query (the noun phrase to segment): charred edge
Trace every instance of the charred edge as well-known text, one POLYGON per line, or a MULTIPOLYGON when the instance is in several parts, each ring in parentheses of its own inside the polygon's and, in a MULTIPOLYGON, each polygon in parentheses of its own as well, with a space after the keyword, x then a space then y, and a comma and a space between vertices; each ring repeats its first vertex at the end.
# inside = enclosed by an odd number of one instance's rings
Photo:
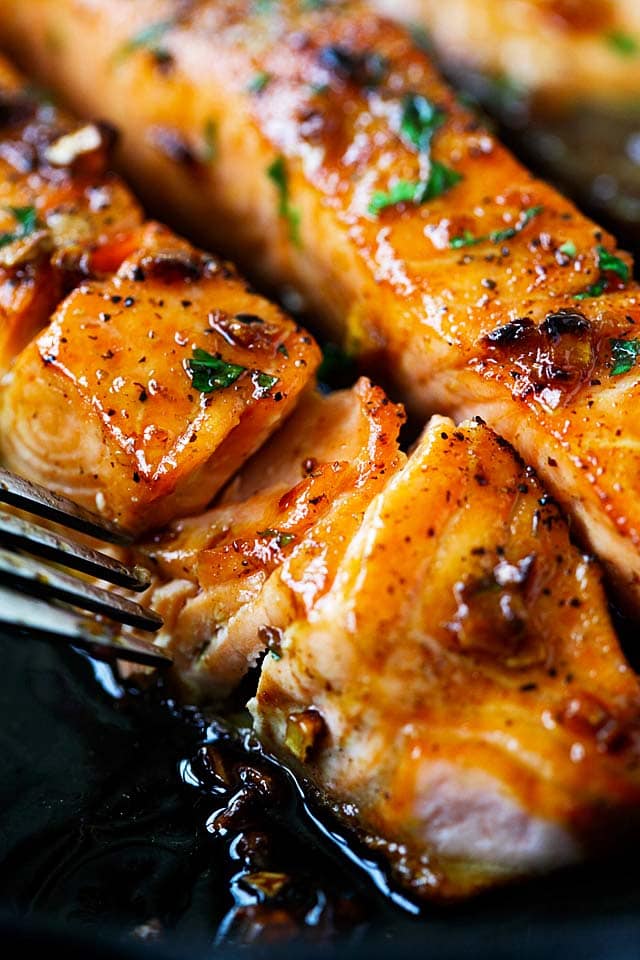
POLYGON ((529 336, 534 331, 535 326, 532 320, 528 318, 517 318, 496 328, 483 338, 485 343, 492 346, 500 346, 509 345, 522 340, 529 336))
POLYGON ((587 318, 581 313, 567 309, 563 309, 555 313, 551 313, 547 315, 540 328, 541 333, 547 336, 553 341, 557 341, 562 335, 571 333, 576 334, 587 333, 590 329, 590 324, 587 318))
POLYGON ((342 81, 363 87, 369 87, 376 86, 382 82, 387 71, 388 64, 385 58, 376 52, 370 51, 356 52, 345 46, 337 44, 324 47, 318 52, 318 61, 332 76, 342 81))
POLYGON ((130 279, 137 281, 143 281, 147 276, 168 284, 187 280, 192 281, 200 280, 209 268, 209 261, 195 251, 172 251, 160 251, 144 256, 131 272, 130 279))

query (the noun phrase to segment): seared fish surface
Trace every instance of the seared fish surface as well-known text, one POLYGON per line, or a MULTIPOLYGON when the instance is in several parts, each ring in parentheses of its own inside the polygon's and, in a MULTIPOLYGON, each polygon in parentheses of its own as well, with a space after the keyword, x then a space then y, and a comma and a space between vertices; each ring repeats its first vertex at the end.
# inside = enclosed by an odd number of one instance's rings
POLYGON ((102 513, 135 532, 159 527, 171 519, 202 509, 291 411, 300 393, 313 378, 320 354, 311 336, 273 305, 249 290, 228 264, 201 253, 160 225, 142 222, 138 207, 118 179, 106 172, 108 144, 97 125, 78 126, 29 95, 9 67, 0 67, 0 321, 0 364, 8 369, 0 402, 0 451, 7 466, 102 513))
POLYGON ((482 425, 434 418, 416 450, 369 506, 362 525, 340 563, 333 584, 308 615, 287 629, 275 657, 266 657, 252 710, 260 738, 286 763, 292 765, 334 801, 337 813, 368 831, 371 846, 388 854, 400 877, 420 897, 456 897, 517 876, 569 863, 613 841, 620 831, 636 825, 640 790, 639 751, 640 690, 637 678, 625 662, 610 624, 598 569, 569 543, 566 524, 531 472, 520 465, 509 448, 482 425))
POLYGON ((639 288, 630 280, 631 262, 608 236, 547 185, 533 178, 456 99, 407 32, 358 5, 330 4, 311 10, 293 0, 270 4, 208 0, 186 5, 176 0, 106 0, 43 0, 33 5, 5 0, 0 9, 2 38, 31 68, 69 98, 78 110, 107 116, 123 130, 123 161, 148 197, 160 198, 165 212, 233 254, 274 286, 293 285, 325 321, 327 330, 374 367, 374 360, 414 411, 445 413, 457 419, 479 414, 533 466, 571 518, 584 543, 605 561, 626 604, 640 608, 640 417, 633 414, 640 401, 636 364, 640 343, 635 333, 640 317, 639 288), (46 40, 53 29, 62 40, 54 52, 46 40))
MULTIPOLYGON (((157 224, 144 224, 123 191, 122 218, 88 230, 51 293, 52 319, 47 304, 35 311, 27 345, 11 332, 6 351, 21 350, 4 381, 0 412, 1 452, 11 466, 93 506, 140 533, 176 521, 144 541, 136 551, 154 564, 153 598, 167 618, 164 639, 188 688, 223 698, 266 651, 252 713, 263 741, 303 773, 395 863, 399 878, 422 897, 458 897, 508 878, 571 862, 637 828, 639 684, 616 643, 596 565, 572 547, 560 510, 507 445, 482 423, 435 419, 407 461, 396 446, 402 412, 367 381, 325 400, 310 390, 319 351, 307 333, 244 285, 226 264, 202 253, 157 224)), ((482 411, 534 461, 632 596, 637 584, 635 375, 637 298, 627 257, 549 188, 531 179, 454 100, 405 33, 368 13, 341 7, 300 14, 300 4, 278 4, 274 14, 239 4, 78 3, 56 3, 56 29, 74 28, 57 50, 57 74, 101 90, 107 115, 128 101, 132 133, 143 115, 150 123, 148 144, 130 151, 145 172, 167 185, 181 171, 174 201, 250 257, 264 253, 268 279, 298 284, 361 355, 379 359, 418 411, 440 404, 455 413, 482 411), (236 218, 208 221, 212 209, 236 218)), ((29 206, 59 181, 76 197, 76 155, 93 135, 67 140, 46 128, 44 151, 34 153, 24 207, 12 204, 1 246, 13 260, 45 221, 37 281, 59 269, 46 208, 34 217, 29 206)), ((32 134, 10 130, 7 180, 22 184, 17 155, 32 134)), ((93 224, 90 186, 73 211, 93 224)), ((44 0, 26 11, 46 28, 50 4, 44 0)), ((0 20, 17 24, 25 10, 6 2, 0 20)))
POLYGON ((113 131, 96 124, 81 124, 69 118, 48 100, 27 86, 5 61, 0 61, 0 375, 7 369, 14 357, 47 322, 61 297, 85 277, 100 276, 116 269, 132 247, 132 237, 142 221, 139 207, 123 184, 106 169, 113 131))
POLYGON ((330 586, 339 563, 361 523, 366 507, 406 458, 398 449, 397 435, 404 418, 403 410, 388 401, 382 390, 361 379, 353 389, 324 396, 314 391, 304 395, 291 418, 239 473, 213 508, 203 514, 178 521, 135 548, 133 559, 151 570, 155 579, 145 599, 163 616, 166 624, 156 640, 173 656, 177 681, 199 699, 224 699, 268 648, 277 651, 282 630, 293 621, 307 616, 330 586))

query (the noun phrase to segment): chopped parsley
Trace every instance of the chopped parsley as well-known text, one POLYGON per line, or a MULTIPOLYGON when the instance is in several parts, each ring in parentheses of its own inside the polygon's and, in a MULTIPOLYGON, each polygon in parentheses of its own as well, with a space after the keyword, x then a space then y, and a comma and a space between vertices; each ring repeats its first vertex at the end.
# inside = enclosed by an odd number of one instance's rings
POLYGON ((301 243, 300 234, 300 212, 290 204, 288 176, 284 156, 278 156, 267 169, 267 174, 278 190, 279 200, 279 216, 288 221, 290 238, 294 245, 299 247, 301 243))
POLYGON ((278 381, 278 377, 273 376, 264 372, 258 371, 254 371, 251 376, 252 381, 256 390, 255 396, 259 398, 269 395, 270 392, 273 387, 278 381))
POLYGON ((625 340, 623 339, 611 339, 612 368, 610 374, 613 377, 629 372, 633 367, 640 352, 640 339, 625 340))
POLYGON ((421 153, 426 153, 430 148, 432 138, 435 132, 443 123, 445 119, 445 114, 422 95, 411 93, 406 95, 404 99, 400 127, 400 132, 404 140, 411 146, 421 153))
POLYGON ((168 53, 161 47, 161 42, 167 32, 176 25, 175 19, 166 19, 150 24, 139 31, 123 44, 116 53, 116 60, 122 60, 139 50, 147 50, 160 57, 165 57, 168 53))
MULTIPOLYGON (((428 178, 417 181, 398 180, 388 191, 376 191, 371 198, 368 208, 370 214, 377 215, 385 209, 403 203, 421 205, 444 194, 463 179, 461 174, 438 161, 430 159, 428 178)), ((408 93, 403 99, 399 133, 403 141, 424 159, 429 158, 433 136, 438 128, 444 123, 445 114, 425 97, 414 93, 408 93)))
POLYGON ((193 357, 186 361, 186 368, 195 389, 203 393, 210 393, 230 386, 246 371, 245 367, 227 362, 218 355, 212 355, 200 348, 194 347, 193 352, 193 357))
MULTIPOLYGON (((193 347, 193 357, 186 361, 185 367, 195 389, 202 393, 209 393, 229 387, 238 380, 241 375, 247 372, 247 367, 225 361, 219 354, 213 355, 200 348, 193 347)), ((278 382, 278 378, 260 370, 252 370, 251 375, 251 381, 255 387, 253 395, 254 399, 261 399, 269 395, 272 388, 278 382)))
POLYGON ((573 241, 567 241, 558 248, 559 252, 570 257, 575 258, 577 255, 577 247, 573 241))
POLYGON ((487 241, 494 243, 500 243, 513 238, 523 230, 527 224, 543 211, 543 206, 535 206, 523 211, 520 218, 516 224, 510 227, 500 230, 493 231, 488 234, 480 236, 475 236, 471 231, 466 230, 461 234, 451 239, 450 246, 453 250, 478 244, 487 241))
POLYGON ((411 203, 415 205, 421 205, 444 194, 463 179, 462 175, 438 161, 432 161, 428 178, 422 181, 408 181, 400 180, 387 192, 375 192, 371 200, 368 209, 370 213, 377 214, 388 207, 403 203, 411 203))
POLYGON ((626 283, 629 279, 630 273, 628 265, 621 259, 608 251, 603 246, 598 247, 599 262, 598 264, 600 269, 605 272, 611 272, 617 275, 626 283))
POLYGON ((613 30, 605 35, 605 40, 614 51, 623 57, 637 57, 640 53, 640 44, 636 38, 626 32, 619 30, 613 30))
POLYGON ((265 71, 259 71, 252 77, 247 86, 247 90, 251 93, 259 94, 264 90, 271 80, 271 75, 265 71))
POLYGON ((0 234, 0 248, 7 246, 34 233, 38 226, 38 220, 36 211, 33 206, 28 206, 24 207, 9 207, 8 209, 14 217, 17 225, 15 230, 0 234))
POLYGON ((598 280, 591 284, 586 290, 574 295, 574 299, 581 300, 600 296, 609 289, 609 278, 606 274, 614 274, 624 283, 628 282, 630 275, 629 267, 622 259, 611 253, 604 247, 600 245, 597 247, 598 257, 598 266, 601 274, 598 280))
POLYGON ((266 529, 258 531, 258 536, 271 539, 276 539, 278 547, 282 548, 287 546, 296 539, 295 534, 287 533, 271 528, 266 528, 266 529))

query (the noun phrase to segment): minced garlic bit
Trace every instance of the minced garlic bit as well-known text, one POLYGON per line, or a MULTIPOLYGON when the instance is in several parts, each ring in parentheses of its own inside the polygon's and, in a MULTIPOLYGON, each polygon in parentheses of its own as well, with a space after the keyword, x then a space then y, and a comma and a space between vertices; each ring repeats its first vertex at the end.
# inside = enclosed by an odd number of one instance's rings
POLYGON ((69 166, 80 156, 94 151, 100 148, 102 144, 102 134, 99 128, 93 124, 89 124, 71 133, 64 135, 50 145, 45 152, 45 156, 48 162, 56 166, 69 166))

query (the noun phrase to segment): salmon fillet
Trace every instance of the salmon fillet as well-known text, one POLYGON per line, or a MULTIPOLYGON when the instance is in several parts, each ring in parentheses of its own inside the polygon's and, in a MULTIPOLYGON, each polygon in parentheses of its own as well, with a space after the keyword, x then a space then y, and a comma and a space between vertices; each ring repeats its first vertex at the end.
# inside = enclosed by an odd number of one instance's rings
POLYGON ((94 508, 134 532, 160 527, 171 519, 201 510, 286 416, 313 375, 320 353, 311 337, 273 305, 250 291, 228 265, 200 252, 158 225, 150 224, 139 233, 137 249, 108 281, 85 282, 63 301, 48 327, 18 356, 3 392, 0 410, 0 449, 8 467, 94 508))
POLYGON ((585 101, 607 105, 635 101, 640 83, 640 8, 635 0, 514 0, 455 0, 445 3, 434 0, 373 0, 371 5, 381 12, 426 30, 428 37, 446 60, 482 70, 540 98, 552 109, 567 103, 585 101))
MULTIPOLYGON (((632 830, 639 789, 637 768, 638 682, 622 657, 608 617, 597 567, 572 548, 559 510, 507 446, 482 424, 435 419, 407 463, 396 443, 402 412, 367 381, 326 399, 308 390, 319 355, 309 334, 244 286, 232 269, 154 224, 134 224, 118 254, 74 283, 46 328, 21 351, 5 380, 0 409, 0 444, 8 464, 142 532, 192 512, 140 544, 135 555, 151 561, 156 576, 150 595, 167 618, 162 643, 171 649, 183 684, 201 694, 224 697, 267 649, 253 708, 257 730, 271 748, 312 780, 395 864, 399 879, 421 897, 458 897, 510 877, 574 861, 594 846, 615 841, 620 823, 632 830), (260 452, 249 458, 298 403, 290 419, 260 452), (218 492, 214 507, 198 514, 218 492)), ((535 323, 519 316, 487 330, 483 353, 464 362, 491 399, 508 374, 502 351, 517 350, 509 370, 542 377, 543 389, 509 388, 506 409, 554 410, 584 387, 586 366, 594 388, 599 362, 611 376, 611 356, 576 307, 550 315, 538 303, 535 323), (569 375, 552 377, 548 369, 563 361, 569 375)), ((467 356, 469 328, 483 330, 468 290, 444 296, 454 262, 441 258, 439 294, 422 287, 423 305, 450 305, 469 321, 459 336, 442 310, 437 335, 428 311, 422 317, 429 348, 405 385, 428 397, 443 371, 461 409, 471 396, 451 356, 467 356)), ((517 246, 534 219, 558 213, 523 209, 521 196, 504 203, 508 237, 482 239, 486 268, 522 294, 526 259, 547 256, 551 240, 517 246), (521 265, 512 278, 504 260, 521 265)), ((383 329, 392 321, 416 331, 415 298, 394 296, 388 279, 360 274, 383 329)), ((297 249, 297 232, 311 229, 290 202, 285 160, 277 156, 266 179, 281 190, 277 218, 284 221, 274 253, 297 249)), ((332 270, 316 297, 333 303, 337 330, 349 278, 338 233, 332 270)), ((634 288, 607 294, 628 263, 617 258, 589 279, 611 300, 632 299, 634 288)), ((383 207, 377 213, 403 224, 412 214, 383 207)), ((576 255, 584 284, 594 257, 576 255)), ((381 355, 394 356, 380 332, 375 344, 381 355)), ((357 327, 368 344, 367 317, 361 310, 357 327)), ((377 222, 378 243, 387 242, 387 226, 377 222)), ((400 50, 405 36, 384 26, 400 50)), ((414 98, 411 109, 422 116, 429 107, 414 98)), ((561 222, 578 237, 572 214, 561 222)), ((331 64, 351 62, 333 49, 331 64)), ((358 233, 368 216, 350 224, 358 233)))
POLYGON ((203 514, 179 521, 137 546, 129 559, 151 570, 154 582, 143 599, 163 616, 165 624, 156 640, 174 659, 174 677, 191 699, 224 699, 268 649, 276 650, 282 630, 294 620, 306 616, 331 585, 336 568, 360 524, 366 507, 406 458, 398 449, 397 435, 404 418, 403 410, 388 401, 382 390, 361 379, 352 390, 338 392, 326 397, 314 391, 304 395, 290 419, 238 474, 213 508, 203 514))
POLYGON ((122 183, 107 171, 109 148, 113 138, 112 131, 95 124, 83 125, 65 115, 49 101, 27 86, 4 60, 0 64, 0 375, 39 329, 44 326, 63 295, 83 277, 100 275, 116 268, 131 248, 131 237, 142 221, 139 207, 122 183))
POLYGON ((361 7, 337 3, 306 11, 294 0, 265 5, 208 0, 186 5, 173 0, 107 0, 40 0, 36 5, 5 0, 0 9, 3 43, 84 114, 105 116, 123 131, 122 161, 145 194, 188 229, 220 245, 272 286, 294 286, 325 322, 325 328, 372 368, 382 370, 402 398, 420 415, 438 411, 459 419, 478 414, 516 447, 571 517, 584 543, 604 560, 627 605, 640 608, 640 500, 638 493, 640 418, 632 415, 640 388, 635 368, 640 341, 633 335, 640 317, 637 286, 630 280, 631 261, 608 236, 547 185, 533 178, 461 105, 405 31, 361 7), (59 39, 54 48, 46 39, 52 30, 59 39))
POLYGON ((535 478, 484 425, 434 418, 414 453, 369 505, 363 522, 340 563, 331 587, 307 615, 286 629, 275 656, 265 660, 252 710, 259 737, 276 755, 327 794, 337 815, 364 831, 367 844, 390 858, 398 877, 417 897, 455 898, 522 875, 573 862, 620 839, 619 832, 637 826, 640 780, 638 745, 640 690, 637 678, 624 661, 609 621, 598 568, 569 544, 566 524, 535 478))

